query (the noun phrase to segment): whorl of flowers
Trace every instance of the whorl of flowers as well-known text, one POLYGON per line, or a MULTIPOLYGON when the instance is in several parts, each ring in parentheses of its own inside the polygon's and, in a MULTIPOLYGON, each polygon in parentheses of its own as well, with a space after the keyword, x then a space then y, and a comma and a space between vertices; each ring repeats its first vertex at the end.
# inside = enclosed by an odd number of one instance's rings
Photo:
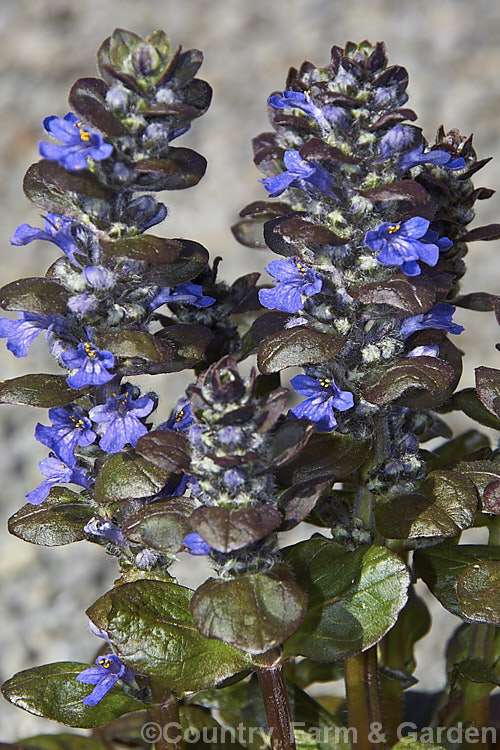
POLYGON ((445 335, 463 330, 452 321, 453 301, 463 269, 468 223, 472 220, 474 200, 491 195, 484 187, 475 191, 470 178, 485 162, 477 162, 470 138, 440 129, 434 144, 429 144, 415 125, 416 114, 406 107, 408 74, 401 66, 388 66, 384 45, 365 42, 332 48, 330 64, 321 68, 307 62, 298 70, 291 68, 284 91, 275 93, 268 99, 269 115, 274 130, 254 138, 255 163, 265 176, 261 181, 271 197, 279 196, 279 202, 260 201, 247 207, 232 231, 246 245, 263 246, 258 229, 262 227, 266 246, 287 259, 270 262, 268 270, 278 283, 274 288, 259 291, 262 306, 291 314, 268 313, 256 331, 261 361, 268 360, 275 338, 283 346, 287 339, 278 329, 290 329, 288 336, 312 341, 312 330, 333 337, 338 343, 336 356, 302 360, 309 386, 315 381, 319 395, 323 382, 351 395, 352 409, 345 398, 317 411, 318 429, 335 429, 361 437, 390 430, 393 444, 401 445, 401 455, 389 457, 390 471, 381 468, 371 487, 390 486, 397 492, 409 487, 422 470, 414 434, 432 432, 435 419, 429 411, 401 412, 401 406, 432 406, 444 400, 448 388, 457 383, 460 372, 460 355, 445 335))

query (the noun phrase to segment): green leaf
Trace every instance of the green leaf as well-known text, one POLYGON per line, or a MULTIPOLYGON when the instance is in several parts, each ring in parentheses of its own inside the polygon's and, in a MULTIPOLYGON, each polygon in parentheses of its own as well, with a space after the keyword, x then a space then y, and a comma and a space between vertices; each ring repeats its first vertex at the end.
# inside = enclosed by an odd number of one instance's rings
POLYGON ((189 518, 195 507, 194 501, 189 498, 172 498, 165 500, 157 500, 153 503, 148 504, 135 514, 128 517, 123 525, 122 531, 128 539, 139 542, 160 552, 173 553, 181 551, 184 547, 183 539, 191 530, 189 518))
POLYGON ((86 499, 74 492, 64 487, 52 487, 46 500, 39 505, 26 504, 21 508, 9 519, 8 527, 11 534, 28 542, 42 546, 61 546, 85 539, 84 527, 94 514, 94 507, 86 499))
POLYGON ((316 534, 309 540, 283 550, 285 560, 290 564, 298 582, 309 596, 309 605, 302 623, 284 646, 285 656, 302 655, 318 661, 338 661, 361 651, 379 641, 395 622, 399 612, 406 602, 409 574, 406 566, 399 556, 380 546, 364 546, 347 553, 343 547, 316 534))
POLYGON ((83 698, 90 694, 92 687, 76 680, 77 675, 90 666, 86 664, 73 662, 57 662, 19 672, 3 684, 2 693, 9 702, 35 715, 51 719, 75 728, 90 728, 102 726, 126 713, 143 709, 145 705, 128 695, 117 685, 94 707, 85 706, 82 702, 83 698))
POLYGON ((104 746, 99 741, 79 735, 64 733, 63 734, 39 735, 21 740, 15 745, 16 750, 105 750, 104 746))
POLYGON ((195 510, 190 519, 191 527, 201 535, 211 548, 224 553, 235 551, 256 542, 269 534, 279 526, 282 520, 281 514, 272 507, 259 506, 234 509, 224 507, 208 506, 201 506, 195 510))
POLYGON ((420 356, 399 360, 382 371, 373 384, 363 388, 363 394, 367 401, 374 404, 381 405, 388 404, 400 398, 409 391, 415 389, 427 391, 432 397, 428 397, 429 405, 436 405, 445 398, 444 392, 455 381, 455 371, 449 363, 436 357, 420 356))
POLYGON ((121 371, 128 375, 139 374, 151 374, 169 372, 176 372, 191 367, 201 359, 206 347, 213 337, 213 333, 203 326, 182 324, 169 326, 161 334, 153 335, 145 331, 132 330, 116 332, 112 331, 96 334, 96 342, 99 347, 110 351, 117 357, 121 358, 124 362, 121 371))
POLYGON ((194 626, 189 607, 192 591, 176 584, 150 580, 143 580, 121 585, 108 592, 90 607, 87 613, 94 624, 106 630, 124 662, 135 671, 150 676, 161 678, 169 689, 176 691, 188 691, 201 690, 215 685, 241 671, 254 666, 249 655, 230 645, 203 637, 194 626))
POLYGON ((457 599, 462 612, 469 620, 486 622, 500 627, 500 560, 482 560, 467 568, 458 576, 456 588, 457 599))
POLYGON ((280 644, 295 631, 303 617, 306 607, 307 598, 293 578, 289 570, 283 566, 279 566, 269 573, 245 574, 233 580, 219 580, 210 578, 195 592, 191 604, 193 619, 198 629, 209 638, 215 638, 235 645, 247 652, 253 654, 263 653, 280 644))
POLYGON ((94 496, 97 503, 111 503, 118 500, 132 497, 138 499, 154 495, 163 488, 169 476, 168 472, 152 464, 132 451, 127 451, 111 455, 106 460, 99 472, 95 484, 94 496))
POLYGON ((457 597, 457 582, 461 574, 468 569, 476 565, 481 574, 481 567, 484 561, 500 561, 500 546, 486 545, 457 545, 450 542, 444 542, 435 547, 417 550, 414 554, 415 569, 417 576, 421 577, 435 596, 447 610, 464 619, 468 619, 461 609, 457 597))
POLYGON ((25 311, 45 315, 67 311, 67 301, 70 295, 63 286, 54 280, 43 278, 29 278, 17 280, 6 285, 0 289, 0 305, 4 310, 25 311))
POLYGON ((456 466, 457 462, 483 448, 490 449, 490 442, 487 436, 473 429, 472 429, 443 443, 430 454, 427 463, 428 467, 433 468, 455 468, 460 472, 460 465, 456 466))
POLYGON ((500 679, 495 673, 494 669, 479 659, 466 659, 456 664, 455 668, 460 676, 471 682, 489 684, 493 686, 500 686, 500 679))
POLYGON ((483 496, 489 484, 500 480, 500 458, 496 457, 489 460, 463 461, 458 463, 454 468, 455 471, 462 473, 472 481, 481 497, 483 496))
POLYGON ((377 507, 375 513, 378 528, 387 538, 402 539, 412 539, 426 537, 438 537, 455 536, 473 524, 477 506, 477 496, 473 483, 464 476, 455 471, 432 471, 420 486, 417 493, 396 498, 377 507))
POLYGON ((68 171, 54 161, 42 160, 29 167, 25 175, 23 185, 24 191, 29 200, 40 208, 58 213, 68 214, 68 209, 72 218, 78 218, 81 213, 74 197, 67 193, 74 193, 105 202, 112 197, 112 191, 97 181, 96 177, 87 170, 82 172, 68 171))
POLYGON ((439 413, 448 413, 458 410, 462 411, 469 417, 484 426, 493 428, 500 431, 500 419, 491 413, 480 400, 476 391, 472 388, 468 388, 457 392, 438 409, 439 413))
POLYGON ((333 475, 336 481, 352 479, 353 473, 361 466, 367 455, 370 445, 370 440, 356 440, 351 436, 338 433, 330 434, 324 434, 314 433, 299 455, 285 469, 278 473, 278 482, 284 486, 299 484, 328 475, 333 475))
MULTIPOLYGON (((446 750, 445 746, 425 741, 421 741, 409 739, 403 739, 392 746, 392 750, 446 750)), ((417 732, 415 731, 417 726, 415 723, 409 728, 411 731, 410 736, 413 737, 417 732)))
POLYGON ((45 408, 62 407, 88 393, 88 388, 75 389, 67 385, 65 376, 48 374, 29 374, 0 382, 0 403, 21 405, 45 408))
POLYGON ((112 259, 123 258, 141 262, 151 265, 162 265, 172 263, 178 259, 182 249, 182 245, 178 240, 174 240, 148 235, 143 235, 135 237, 126 238, 118 240, 107 240, 101 242, 104 257, 112 259))
POLYGON ((257 361, 260 372, 267 374, 293 366, 297 366, 310 363, 319 363, 328 361, 341 351, 346 341, 345 337, 334 338, 328 335, 304 326, 300 326, 277 332, 273 334, 260 345, 257 361))
POLYGON ((302 688, 305 688, 312 684, 340 680, 344 675, 344 666, 343 662, 333 663, 317 662, 306 658, 296 662, 289 662, 293 682, 302 688))

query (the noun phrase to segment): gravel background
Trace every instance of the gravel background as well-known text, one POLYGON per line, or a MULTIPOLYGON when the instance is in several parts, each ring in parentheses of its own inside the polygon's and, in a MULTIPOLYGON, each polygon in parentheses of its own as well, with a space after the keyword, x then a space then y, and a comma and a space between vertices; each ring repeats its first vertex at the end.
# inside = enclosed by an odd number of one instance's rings
MULTIPOLYGON (((174 44, 204 49, 206 61, 200 74, 215 88, 212 108, 183 139, 183 144, 200 150, 209 160, 207 175, 198 187, 166 198, 171 211, 163 230, 166 236, 182 236, 203 242, 213 255, 223 254, 226 279, 265 266, 269 254, 249 251, 236 245, 228 228, 246 202, 264 197, 251 160, 250 138, 267 128, 265 102, 269 92, 282 88, 288 67, 309 59, 317 63, 327 62, 332 43, 342 44, 348 39, 386 39, 391 60, 410 69, 410 101, 429 140, 441 122, 465 132, 476 131, 476 147, 480 156, 500 156, 499 130, 500 4, 489 0, 354 0, 347 2, 322 0, 105 0, 0 0, 0 227, 2 234, 1 284, 19 277, 42 273, 55 257, 53 249, 39 244, 17 249, 7 242, 19 222, 37 223, 37 211, 27 203, 20 188, 24 171, 37 157, 36 146, 44 115, 65 113, 68 88, 77 77, 94 74, 94 54, 101 41, 118 25, 144 35, 160 27, 166 30, 174 44)), ((41 415, 34 410, 3 407, 0 414, 0 430, 6 448, 1 452, 0 593, 1 598, 0 673, 1 680, 24 668, 56 660, 91 660, 95 644, 86 631, 84 609, 111 585, 116 569, 97 547, 84 543, 56 549, 42 550, 7 535, 6 520, 23 502, 24 495, 39 481, 37 462, 45 455, 32 437, 34 425, 41 415)), ((456 317, 468 327, 459 342, 467 353, 465 384, 473 384, 472 369, 479 364, 499 365, 494 347, 498 331, 490 316, 462 312, 456 317)), ((437 689, 445 679, 439 649, 457 621, 445 612, 420 651, 419 670, 422 689, 437 689)), ((2 701, 0 705, 0 739, 5 741, 46 731, 57 731, 56 725, 24 713, 2 701)), ((476 243, 470 254, 471 271, 463 290, 498 289, 493 269, 497 243, 476 243)), ((29 362, 2 353, 2 379, 51 367, 41 340, 33 345, 29 362)), ((480 206, 479 223, 498 222, 497 199, 480 206)), ((496 188, 500 180, 495 161, 481 172, 477 182, 496 188)), ((170 377, 164 390, 174 399, 182 387, 183 375, 170 377)), ((200 574, 191 559, 181 574, 194 584, 200 574)), ((463 429, 465 423, 454 422, 456 429, 463 429)))

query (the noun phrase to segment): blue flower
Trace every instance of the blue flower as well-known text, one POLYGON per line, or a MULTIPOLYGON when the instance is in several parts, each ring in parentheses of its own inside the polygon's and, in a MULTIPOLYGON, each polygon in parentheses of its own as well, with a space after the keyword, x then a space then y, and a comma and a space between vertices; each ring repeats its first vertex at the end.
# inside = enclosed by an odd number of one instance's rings
POLYGON ((124 393, 110 397, 105 405, 96 406, 90 410, 89 416, 92 421, 102 423, 104 433, 99 443, 100 447, 107 453, 117 453, 128 443, 134 446, 139 438, 148 431, 139 418, 147 416, 154 408, 154 401, 147 396, 133 400, 131 393, 133 388, 130 384, 126 384, 124 393))
POLYGON ((284 90, 282 96, 275 94, 268 99, 268 104, 277 109, 292 108, 296 108, 301 110, 306 114, 311 117, 319 124, 322 129, 329 129, 329 123, 324 114, 322 109, 313 104, 309 92, 299 92, 288 90, 284 90))
POLYGON ((378 145, 378 155, 376 164, 404 151, 411 145, 415 137, 415 131, 411 126, 398 124, 387 131, 381 138, 378 145))
POLYGON ((62 118, 51 116, 44 119, 43 124, 46 132, 61 141, 63 145, 47 143, 43 141, 39 141, 39 152, 42 157, 52 161, 55 161, 68 170, 79 170, 87 168, 89 158, 95 161, 100 161, 109 157, 113 150, 113 146, 105 142, 101 134, 88 129, 71 111, 62 118))
POLYGON ((440 250, 448 250, 452 245, 451 239, 444 237, 440 239, 438 234, 433 230, 429 230, 430 221, 422 217, 414 217, 404 222, 395 224, 387 222, 382 223, 377 229, 368 231, 364 239, 365 244, 373 250, 378 251, 377 260, 382 264, 388 266, 400 266, 403 273, 409 276, 415 276, 421 274, 421 269, 417 261, 421 260, 433 267, 438 262, 440 250))
POLYGON ((169 497, 182 497, 190 481, 190 476, 186 474, 178 475, 172 474, 163 488, 156 494, 152 500, 145 502, 153 502, 153 501, 169 497))
POLYGON ((199 556, 209 554, 211 550, 211 548, 199 534, 195 532, 189 534, 184 538, 183 542, 186 547, 188 552, 193 555, 199 556))
POLYGON ((439 303, 432 308, 428 312, 403 319, 400 330, 404 339, 417 331, 427 329, 440 329, 456 335, 461 333, 465 328, 453 322, 452 319, 456 308, 450 304, 446 303, 439 303))
POLYGON ((91 423, 78 408, 51 408, 47 414, 54 425, 50 427, 37 423, 35 430, 35 436, 37 440, 51 449, 66 465, 73 467, 76 463, 74 452, 76 445, 87 446, 94 442, 96 435, 91 428, 91 423))
POLYGON ((323 378, 318 379, 305 375, 297 375, 291 381, 292 386, 297 393, 309 397, 290 411, 295 417, 308 419, 316 423, 316 429, 320 431, 329 431, 334 429, 337 425, 333 410, 345 411, 353 407, 354 403, 353 394, 348 391, 343 391, 337 387, 333 379, 323 378))
POLYGON ((27 500, 29 504, 37 505, 44 501, 48 495, 52 486, 61 483, 71 483, 79 485, 86 488, 90 487, 92 479, 87 471, 77 466, 70 467, 64 463, 53 454, 49 454, 49 457, 39 462, 40 472, 47 478, 41 484, 27 495, 27 500))
POLYGON ((322 279, 313 271, 305 266, 296 259, 271 261, 265 270, 279 282, 277 286, 271 289, 263 289, 259 291, 259 300, 264 307, 281 310, 286 312, 295 313, 303 309, 303 296, 309 297, 320 292, 323 284, 322 279))
POLYGON ((97 386, 102 385, 110 381, 115 376, 107 370, 114 367, 115 361, 112 353, 105 350, 101 351, 88 342, 79 344, 76 350, 70 350, 62 353, 61 358, 64 364, 70 369, 77 369, 77 372, 66 379, 66 381, 70 387, 79 388, 89 385, 97 386))
POLYGON ((127 545, 127 541, 119 527, 113 523, 109 518, 96 515, 85 525, 84 530, 87 534, 99 537, 123 547, 127 545))
POLYGON ((425 146, 422 141, 418 146, 402 155, 398 165, 403 173, 413 167, 418 165, 429 164, 444 166, 451 170, 456 170, 463 169, 466 165, 465 160, 461 157, 455 157, 449 151, 440 149, 432 149, 428 151, 424 151, 425 146))
POLYGON ((414 348, 405 355, 410 358, 423 356, 438 357, 439 355, 439 347, 436 345, 422 345, 414 348))
POLYGON ((0 338, 7 338, 7 349, 13 353, 18 358, 26 356, 30 345, 35 338, 39 335, 42 330, 50 331, 56 320, 55 315, 42 315, 34 313, 22 312, 19 320, 13 320, 5 318, 0 318, 0 338))
POLYGON ((79 248, 73 236, 73 229, 75 224, 72 220, 60 215, 48 212, 45 218, 44 229, 39 229, 31 226, 25 223, 18 226, 10 240, 11 245, 23 246, 28 244, 35 240, 42 240, 51 242, 61 249, 66 256, 76 265, 79 265, 74 257, 75 252, 79 252, 79 248))
POLYGON ((216 301, 213 297, 203 294, 202 286, 188 281, 187 283, 179 285, 173 288, 169 287, 162 287, 150 302, 148 307, 151 312, 164 304, 173 303, 179 303, 190 304, 200 308, 211 306, 216 301))
POLYGON ((309 161, 302 158, 299 151, 295 150, 285 151, 283 159, 287 170, 273 177, 269 177, 259 180, 264 186, 269 193, 269 197, 276 197, 280 195, 289 187, 295 187, 308 190, 308 183, 319 189, 323 193, 332 197, 336 197, 332 190, 335 185, 332 175, 314 160, 309 161))
POLYGON ((114 288, 116 281, 116 276, 112 271, 102 266, 89 266, 84 269, 83 274, 87 283, 91 288, 103 291, 108 291, 114 288))
POLYGON ((180 432, 184 432, 192 425, 194 421, 189 400, 182 396, 177 402, 168 419, 168 420, 159 425, 157 429, 169 429, 180 432))
POLYGON ((95 685, 93 691, 81 701, 88 706, 95 706, 101 701, 120 679, 129 682, 134 682, 134 673, 122 664, 118 657, 114 654, 110 653, 99 657, 95 661, 96 667, 92 667, 81 672, 75 679, 85 684, 95 685))

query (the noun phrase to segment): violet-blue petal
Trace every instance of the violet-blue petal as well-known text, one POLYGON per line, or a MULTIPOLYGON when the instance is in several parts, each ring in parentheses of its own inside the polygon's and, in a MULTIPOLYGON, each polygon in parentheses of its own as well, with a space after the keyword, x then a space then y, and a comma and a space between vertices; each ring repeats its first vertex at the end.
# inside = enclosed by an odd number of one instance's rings
POLYGON ((77 369, 77 372, 66 379, 66 381, 70 387, 77 388, 83 387, 89 385, 102 385, 110 381, 115 376, 108 370, 114 367, 115 361, 112 353, 105 350, 101 351, 87 342, 79 344, 76 350, 71 350, 64 352, 61 357, 64 364, 70 369, 77 369))
POLYGON ((5 318, 0 318, 0 338, 7 338, 7 349, 19 358, 26 356, 30 345, 35 338, 44 330, 49 330, 55 321, 55 315, 42 315, 34 313, 22 312, 18 320, 13 320, 5 318))
POLYGON ((196 556, 206 555, 210 553, 211 548, 203 538, 197 533, 193 532, 185 536, 183 541, 189 553, 196 556))

